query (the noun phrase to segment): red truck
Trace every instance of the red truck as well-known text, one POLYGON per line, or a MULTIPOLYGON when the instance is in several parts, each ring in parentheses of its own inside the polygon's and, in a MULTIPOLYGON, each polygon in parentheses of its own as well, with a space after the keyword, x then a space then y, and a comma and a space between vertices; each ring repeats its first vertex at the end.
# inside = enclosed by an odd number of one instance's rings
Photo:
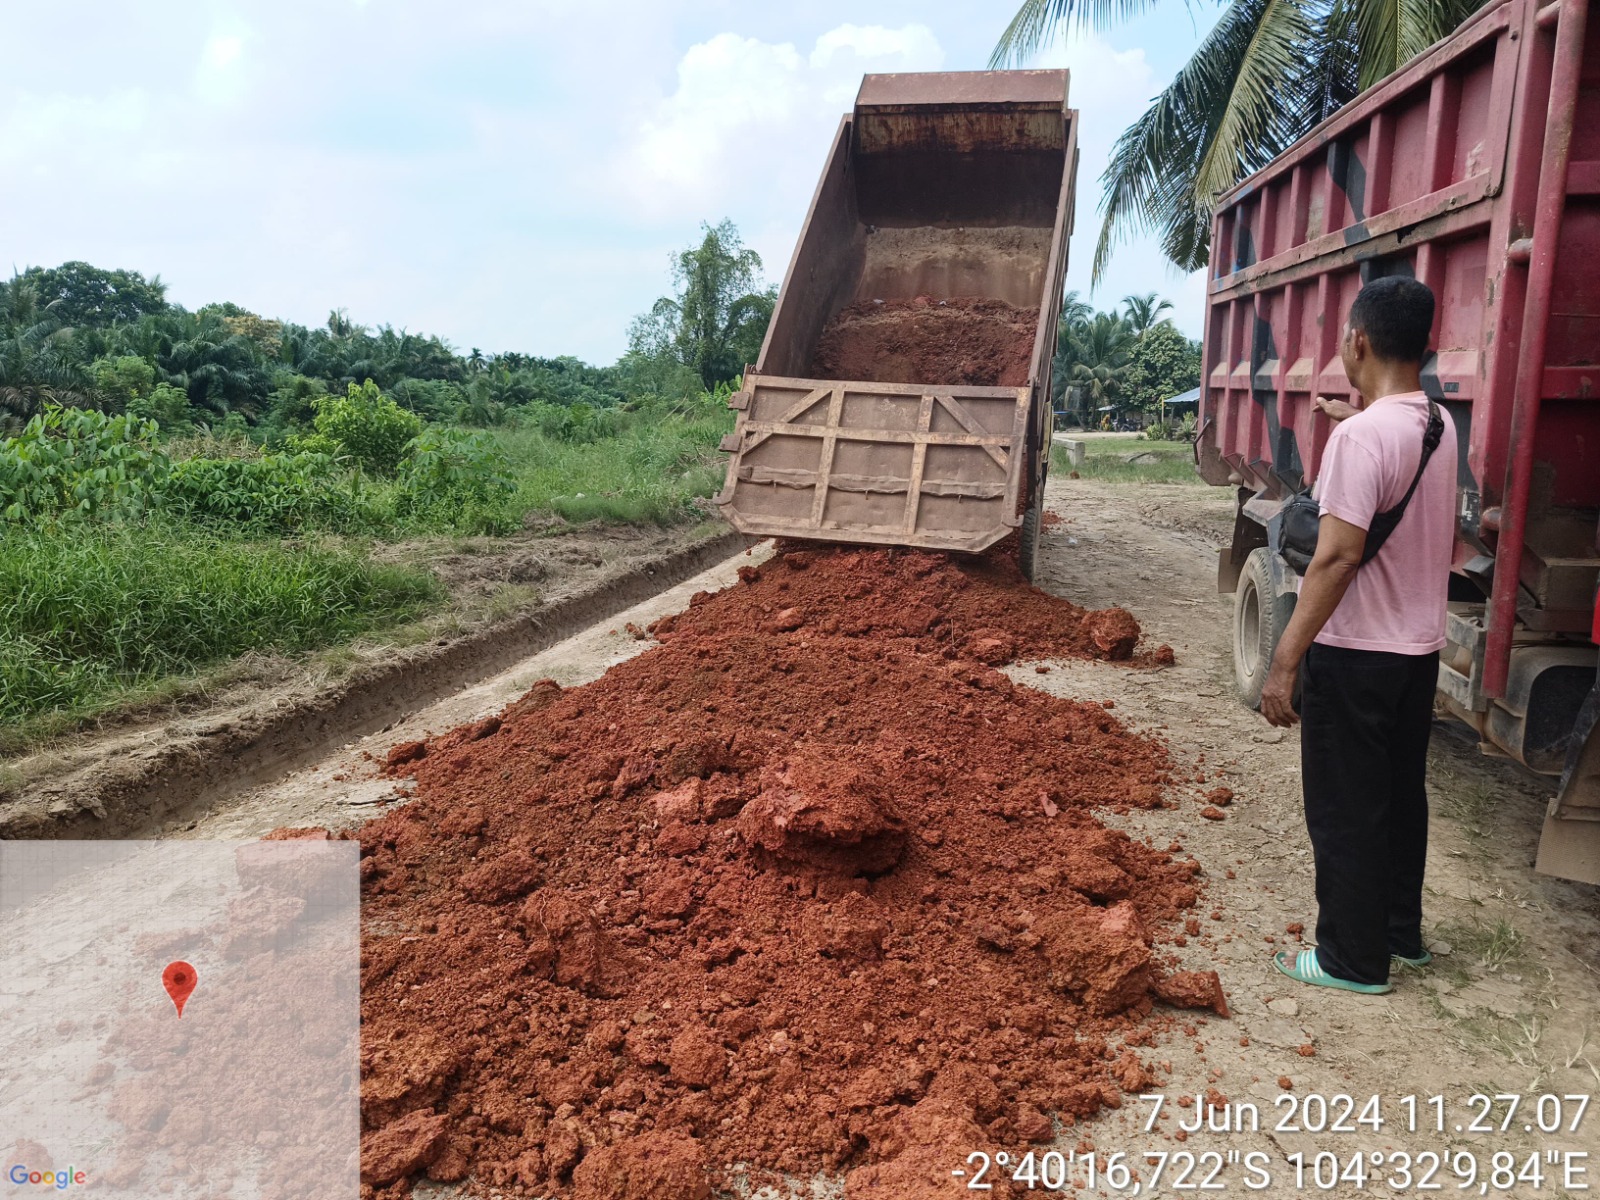
POLYGON ((1313 481, 1332 425, 1314 406, 1315 397, 1352 398, 1338 352, 1343 320, 1358 289, 1373 277, 1406 273, 1429 284, 1439 301, 1424 387, 1451 412, 1459 438, 1458 535, 1450 584, 1448 639, 1437 684, 1441 706, 1476 730, 1482 748, 1560 780, 1540 837, 1537 870, 1600 884, 1600 685, 1596 682, 1600 532, 1600 23, 1588 22, 1587 0, 1498 0, 1306 136, 1267 167, 1221 197, 1214 214, 1197 459, 1204 480, 1239 490, 1233 539, 1220 553, 1218 589, 1236 593, 1235 666, 1241 696, 1253 706, 1295 599, 1295 578, 1277 552, 1276 515, 1287 497, 1313 481))

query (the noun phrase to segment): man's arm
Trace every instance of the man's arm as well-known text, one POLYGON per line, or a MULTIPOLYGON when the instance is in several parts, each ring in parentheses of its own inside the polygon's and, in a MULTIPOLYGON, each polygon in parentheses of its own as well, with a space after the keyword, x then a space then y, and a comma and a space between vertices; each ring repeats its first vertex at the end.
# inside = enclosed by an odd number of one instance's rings
POLYGON ((1326 415, 1335 423, 1342 421, 1356 414, 1360 409, 1345 401, 1319 396, 1314 401, 1315 407, 1326 415))
POLYGON ((1306 571, 1292 618, 1277 646, 1261 698, 1260 711, 1272 725, 1289 727, 1299 720, 1291 702, 1294 683, 1300 661, 1341 600, 1360 566, 1366 538, 1366 530, 1326 513, 1320 519, 1316 552, 1306 571))

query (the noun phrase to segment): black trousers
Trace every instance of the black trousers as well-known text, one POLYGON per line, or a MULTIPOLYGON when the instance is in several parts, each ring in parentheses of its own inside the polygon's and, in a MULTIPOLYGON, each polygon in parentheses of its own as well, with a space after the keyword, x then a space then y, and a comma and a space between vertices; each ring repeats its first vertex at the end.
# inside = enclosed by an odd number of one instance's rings
POLYGON ((1302 778, 1307 825, 1313 849, 1319 910, 1316 932, 1320 965, 1331 975, 1363 984, 1387 982, 1391 953, 1413 957, 1422 954, 1421 919, 1428 822, 1425 775, 1439 654, 1407 655, 1312 644, 1301 670, 1302 778))

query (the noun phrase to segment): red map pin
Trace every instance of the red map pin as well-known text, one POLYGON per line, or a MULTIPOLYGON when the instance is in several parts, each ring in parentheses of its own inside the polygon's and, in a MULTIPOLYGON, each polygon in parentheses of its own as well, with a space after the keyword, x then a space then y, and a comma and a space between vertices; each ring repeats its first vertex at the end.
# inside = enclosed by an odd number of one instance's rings
POLYGON ((197 986, 197 973, 194 967, 183 961, 176 961, 169 964, 165 969, 162 976, 163 985, 176 1006, 178 1016, 180 1020, 186 1001, 197 986))

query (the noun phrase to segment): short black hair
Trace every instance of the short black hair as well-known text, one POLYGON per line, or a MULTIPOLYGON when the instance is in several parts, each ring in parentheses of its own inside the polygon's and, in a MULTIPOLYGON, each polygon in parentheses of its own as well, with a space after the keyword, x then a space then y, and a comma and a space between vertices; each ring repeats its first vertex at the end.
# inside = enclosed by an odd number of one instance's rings
POLYGON ((1428 286, 1409 276, 1385 276, 1369 282, 1361 289, 1351 307, 1349 318, 1350 327, 1364 332, 1376 355, 1385 360, 1420 364, 1425 359, 1435 311, 1435 296, 1428 286))

